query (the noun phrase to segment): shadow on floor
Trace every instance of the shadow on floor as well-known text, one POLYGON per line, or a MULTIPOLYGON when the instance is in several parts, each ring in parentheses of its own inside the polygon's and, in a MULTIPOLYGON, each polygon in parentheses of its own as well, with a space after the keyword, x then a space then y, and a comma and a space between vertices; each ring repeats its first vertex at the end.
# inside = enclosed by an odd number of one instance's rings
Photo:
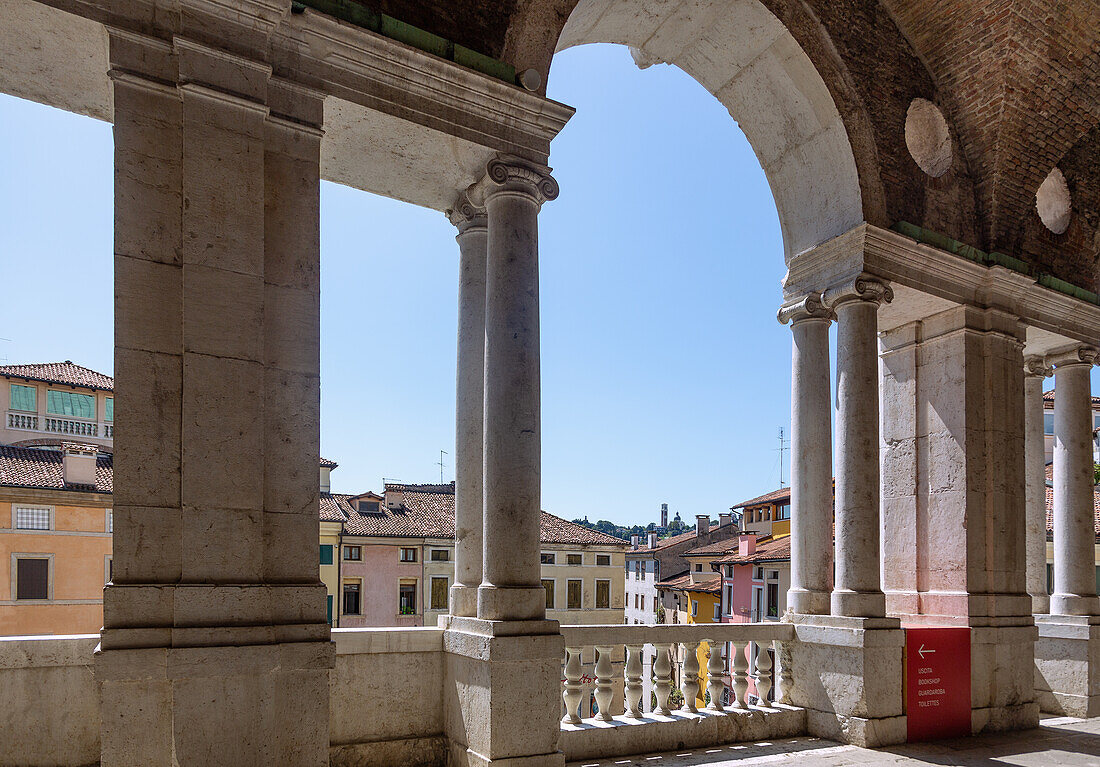
POLYGON ((750 767, 754 765, 789 764, 801 767, 847 767, 851 765, 888 765, 900 767, 919 767, 924 764, 956 767, 1100 767, 1100 719, 1063 721, 1057 724, 1044 724, 1035 729, 923 743, 907 744, 877 750, 863 749, 817 738, 801 737, 649 755, 573 762, 569 767, 624 767, 628 765, 647 767, 750 767))

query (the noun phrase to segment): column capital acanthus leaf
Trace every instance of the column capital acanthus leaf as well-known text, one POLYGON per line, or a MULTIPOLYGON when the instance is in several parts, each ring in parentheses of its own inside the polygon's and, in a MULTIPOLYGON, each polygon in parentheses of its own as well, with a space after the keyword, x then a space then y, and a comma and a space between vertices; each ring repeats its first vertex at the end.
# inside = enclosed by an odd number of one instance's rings
POLYGON ((823 305, 821 293, 812 292, 803 296, 784 303, 777 312, 777 319, 781 324, 796 323, 802 320, 811 319, 822 319, 830 321, 835 319, 835 315, 831 310, 823 305))
POLYGON ((1080 345, 1072 348, 1062 350, 1046 355, 1045 364, 1049 367, 1060 368, 1075 365, 1095 365, 1100 363, 1100 349, 1086 345, 1080 345))
POLYGON ((1054 372, 1052 367, 1046 363, 1044 357, 1036 355, 1030 355, 1024 358, 1024 371, 1025 377, 1044 378, 1051 376, 1054 372))
POLYGON ((502 193, 521 194, 532 198, 540 205, 546 201, 556 199, 559 193, 558 184, 551 174, 551 168, 509 155, 500 155, 488 162, 486 169, 486 177, 488 181, 487 197, 502 193))
POLYGON ((874 277, 866 275, 860 275, 849 281, 828 288, 822 294, 822 303, 831 310, 843 303, 851 301, 864 301, 878 304, 891 302, 893 298, 892 288, 886 283, 874 277))

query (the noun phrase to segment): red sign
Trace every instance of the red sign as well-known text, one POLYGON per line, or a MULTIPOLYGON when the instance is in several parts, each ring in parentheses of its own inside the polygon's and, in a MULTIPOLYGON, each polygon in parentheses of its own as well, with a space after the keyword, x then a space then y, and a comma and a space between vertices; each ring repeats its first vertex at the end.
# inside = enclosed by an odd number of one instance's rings
POLYGON ((919 741, 971 735, 971 662, 970 629, 965 627, 906 627, 905 662, 905 690, 908 736, 908 741, 919 741))

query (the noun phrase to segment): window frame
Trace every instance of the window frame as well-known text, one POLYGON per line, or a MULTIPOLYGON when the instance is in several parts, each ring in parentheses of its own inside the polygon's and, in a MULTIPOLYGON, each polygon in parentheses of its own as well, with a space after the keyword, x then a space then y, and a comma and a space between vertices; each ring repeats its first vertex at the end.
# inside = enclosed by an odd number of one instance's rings
POLYGON ((432 549, 430 552, 430 562, 450 562, 450 549, 432 549), (437 557, 440 553, 443 557, 437 557))
POLYGON ((105 509, 105 533, 112 534, 113 536, 113 508, 105 509))
POLYGON ((350 616, 363 616, 363 583, 362 579, 344 579, 341 583, 341 609, 340 614, 350 616), (356 593, 357 603, 357 610, 353 612, 347 609, 347 598, 349 593, 356 593))
POLYGON ((104 586, 110 583, 113 577, 113 556, 110 554, 104 556, 104 586))
POLYGON ((431 576, 429 584, 429 604, 432 611, 449 609, 449 597, 450 579, 446 576, 431 576), (436 598, 436 585, 438 581, 443 581, 442 600, 442 604, 437 607, 436 598))
POLYGON ((583 566, 583 554, 577 553, 566 553, 566 566, 583 566), (575 557, 577 561, 573 561, 575 557))
POLYGON ((414 616, 419 614, 417 606, 419 600, 417 599, 418 585, 415 581, 409 582, 398 581, 398 615, 410 615, 414 616), (406 607, 402 606, 402 600, 406 594, 411 596, 412 603, 411 612, 405 612, 406 607))
POLYGON ((46 604, 54 601, 54 553, 28 552, 12 552, 10 556, 10 579, 11 601, 18 604, 46 604), (46 598, 18 598, 18 561, 25 560, 46 560, 47 564, 46 587, 46 598))
POLYGON ((598 609, 610 609, 611 580, 607 579, 597 579, 595 589, 595 607, 598 609), (606 595, 604 600, 605 604, 601 604, 601 587, 606 588, 606 595))
POLYGON ((20 532, 31 533, 40 533, 55 531, 55 508, 53 505, 33 504, 20 504, 13 502, 11 505, 11 530, 20 532), (35 528, 19 527, 17 523, 18 513, 19 510, 29 510, 40 511, 44 510, 48 512, 48 528, 35 528))
POLYGON ((611 566, 611 556, 608 554, 596 554, 596 566, 611 566))
POLYGON ((556 579, 553 579, 541 578, 541 584, 546 594, 546 609, 551 610, 556 609, 556 579))
POLYGON ((417 547, 399 547, 399 562, 404 563, 411 563, 413 564, 418 562, 417 547), (411 554, 411 558, 406 557, 407 553, 411 554))
POLYGON ((319 544, 319 564, 322 566, 330 566, 334 564, 335 558, 334 546, 331 544, 319 544), (328 554, 328 561, 326 562, 325 552, 327 548, 328 554))
POLYGON ((362 546, 351 544, 342 546, 342 557, 343 561, 354 562, 362 562, 362 546), (354 552, 354 556, 350 555, 354 552))
POLYGON ((66 419, 74 419, 90 421, 96 421, 98 414, 98 404, 97 397, 93 394, 86 394, 82 392, 47 388, 46 393, 46 415, 66 419), (65 396, 74 395, 80 397, 84 397, 91 401, 92 408, 92 412, 90 416, 80 415, 70 413, 58 412, 50 409, 50 394, 67 395, 65 396))
POLYGON ((540 552, 540 565, 556 565, 556 556, 554 552, 540 552))
POLYGON ((698 609, 698 600, 690 600, 691 606, 691 617, 697 617, 698 609))
POLYGON ((583 609, 583 579, 567 579, 566 602, 566 610, 576 610, 583 609), (573 606, 571 598, 572 584, 577 584, 578 597, 576 606, 573 606))
POLYGON ((21 413, 37 413, 37 395, 38 387, 33 385, 23 384, 19 384, 14 382, 10 382, 9 391, 9 409, 21 413), (31 390, 34 394, 34 409, 29 409, 17 408, 13 405, 15 400, 14 393, 15 387, 31 390))

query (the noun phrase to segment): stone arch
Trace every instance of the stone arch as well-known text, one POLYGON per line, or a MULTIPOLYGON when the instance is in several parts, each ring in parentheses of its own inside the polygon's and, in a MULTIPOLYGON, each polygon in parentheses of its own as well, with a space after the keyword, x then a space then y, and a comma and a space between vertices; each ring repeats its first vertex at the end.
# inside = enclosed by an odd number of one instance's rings
POLYGON ((639 3, 628 0, 580 0, 567 16, 554 51, 589 43, 611 43, 629 46, 640 63, 670 63, 683 69, 724 105, 745 133, 768 178, 781 221, 786 260, 867 220, 884 223, 882 192, 873 163, 869 174, 859 167, 846 123, 821 74, 785 24, 758 0, 689 0, 679 3, 639 3))

